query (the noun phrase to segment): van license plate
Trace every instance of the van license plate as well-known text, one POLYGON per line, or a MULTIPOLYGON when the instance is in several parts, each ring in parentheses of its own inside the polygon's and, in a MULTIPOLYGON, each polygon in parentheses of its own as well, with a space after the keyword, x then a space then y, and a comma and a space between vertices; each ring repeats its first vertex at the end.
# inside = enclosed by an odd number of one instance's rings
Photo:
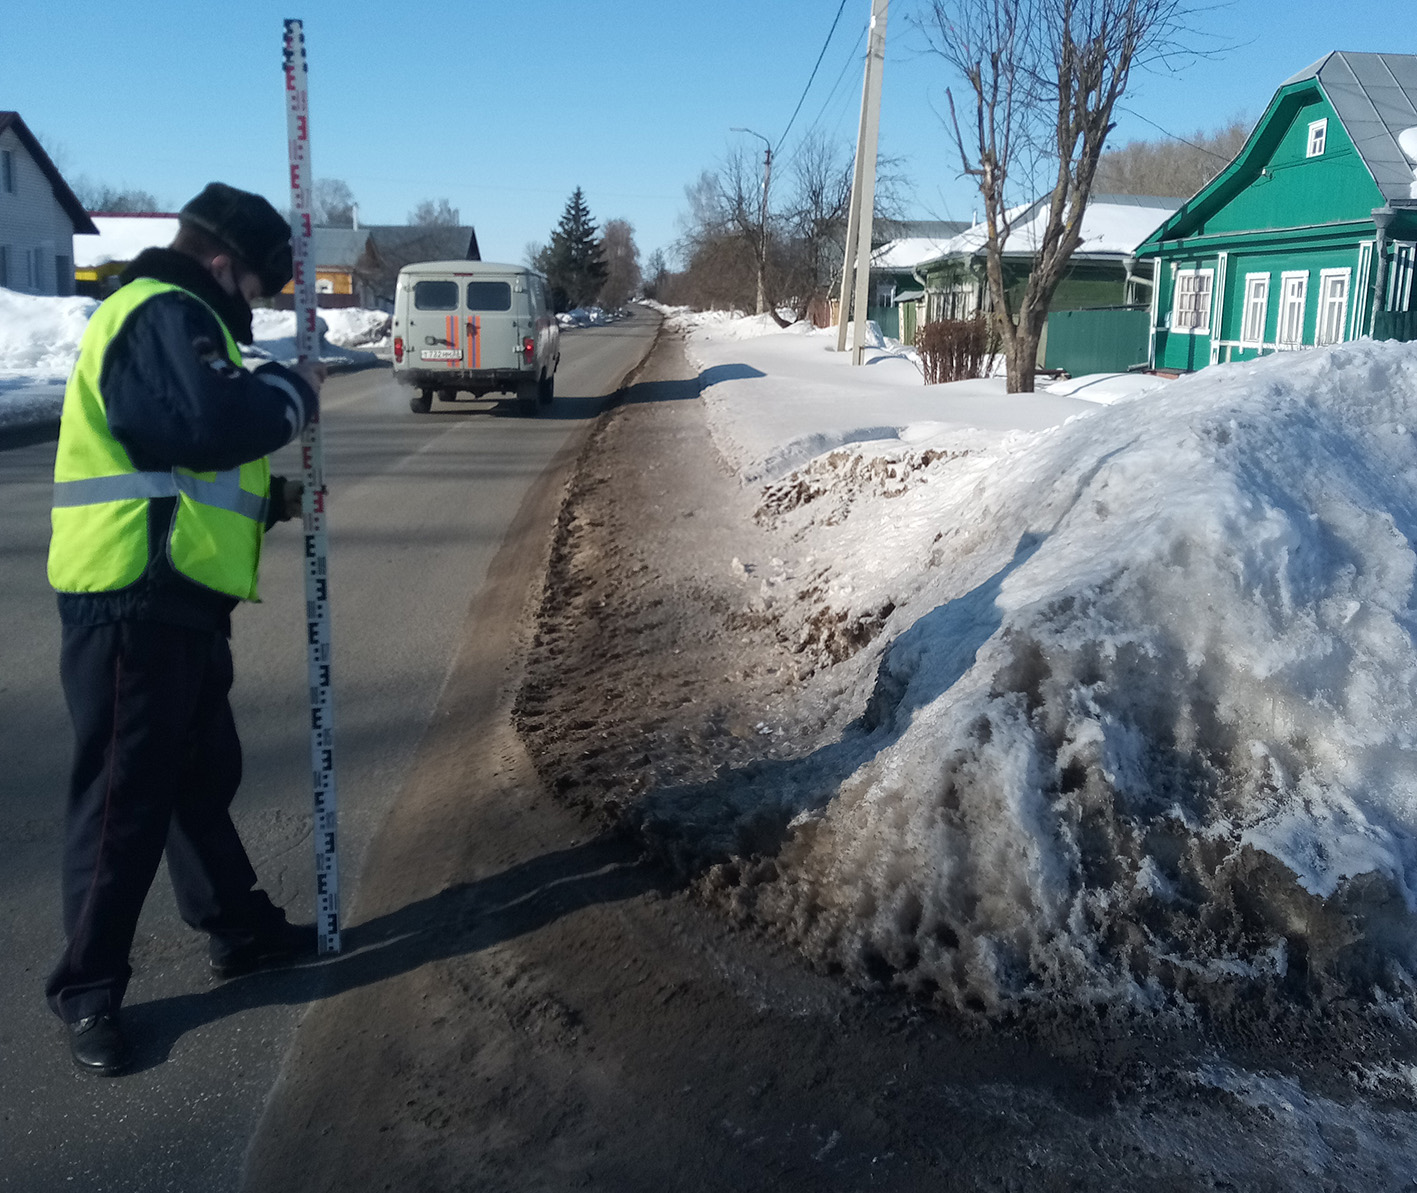
POLYGON ((464 353, 459 349, 442 349, 422 350, 419 357, 424 360, 461 360, 464 353))

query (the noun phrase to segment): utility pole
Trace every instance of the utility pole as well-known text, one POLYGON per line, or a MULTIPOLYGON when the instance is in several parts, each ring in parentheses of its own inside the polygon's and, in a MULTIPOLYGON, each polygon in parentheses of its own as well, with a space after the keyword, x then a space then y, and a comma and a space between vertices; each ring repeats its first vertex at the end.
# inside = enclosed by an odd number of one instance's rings
POLYGON ((853 338, 853 364, 860 365, 863 359, 869 276, 885 37, 889 0, 872 0, 868 46, 863 85, 863 96, 839 303, 838 351, 845 351, 848 314, 852 315, 855 331, 853 338))
POLYGON ((765 286, 764 282, 767 244, 767 216, 772 154, 772 146, 767 137, 748 128, 735 126, 730 131, 744 132, 757 137, 765 143, 765 158, 763 180, 761 191, 758 263, 757 276, 756 313, 760 315, 766 310, 765 286))

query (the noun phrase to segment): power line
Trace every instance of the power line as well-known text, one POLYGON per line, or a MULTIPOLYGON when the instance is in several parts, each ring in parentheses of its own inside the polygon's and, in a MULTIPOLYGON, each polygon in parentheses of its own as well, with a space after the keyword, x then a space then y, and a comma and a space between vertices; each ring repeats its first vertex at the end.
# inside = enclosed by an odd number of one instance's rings
POLYGON ((1154 128, 1168 138, 1179 142, 1226 163, 1233 159, 1225 155, 1217 153, 1205 147, 1173 133, 1146 117, 1129 108, 1121 107, 1121 110, 1154 128))
POLYGON ((841 88, 852 66, 857 65, 863 60, 861 52, 869 30, 863 28, 859 36, 813 122, 813 127, 819 124, 826 113, 828 107, 837 100, 841 88))
POLYGON ((846 0, 841 0, 838 10, 806 85, 793 113, 774 151, 779 152, 796 118, 800 111, 831 41, 845 8, 846 0))

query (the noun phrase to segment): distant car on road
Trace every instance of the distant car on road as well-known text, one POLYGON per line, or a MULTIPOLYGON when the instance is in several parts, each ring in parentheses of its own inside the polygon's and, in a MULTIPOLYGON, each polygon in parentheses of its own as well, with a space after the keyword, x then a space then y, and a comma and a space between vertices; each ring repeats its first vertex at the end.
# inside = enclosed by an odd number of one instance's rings
POLYGON ((413 263, 399 271, 392 328, 395 379, 418 390, 409 400, 413 413, 428 413, 434 395, 451 402, 464 392, 480 397, 492 392, 514 393, 521 414, 533 416, 554 397, 554 379, 560 356, 558 321, 551 311, 548 286, 543 275, 522 266, 463 260, 413 263))

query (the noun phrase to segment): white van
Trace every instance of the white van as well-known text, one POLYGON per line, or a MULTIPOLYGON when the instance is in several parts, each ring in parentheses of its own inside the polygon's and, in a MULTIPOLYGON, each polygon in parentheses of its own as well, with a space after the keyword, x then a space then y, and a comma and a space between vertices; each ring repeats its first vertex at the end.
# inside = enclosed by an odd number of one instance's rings
POLYGON ((552 311, 548 285, 541 274, 521 266, 466 260, 415 263, 405 266, 398 275, 393 320, 393 368, 396 379, 417 389, 409 404, 414 413, 428 413, 434 395, 451 402, 462 392, 478 397, 497 391, 515 394, 521 414, 535 416, 539 405, 553 401, 555 372, 559 362, 559 326, 552 311))

